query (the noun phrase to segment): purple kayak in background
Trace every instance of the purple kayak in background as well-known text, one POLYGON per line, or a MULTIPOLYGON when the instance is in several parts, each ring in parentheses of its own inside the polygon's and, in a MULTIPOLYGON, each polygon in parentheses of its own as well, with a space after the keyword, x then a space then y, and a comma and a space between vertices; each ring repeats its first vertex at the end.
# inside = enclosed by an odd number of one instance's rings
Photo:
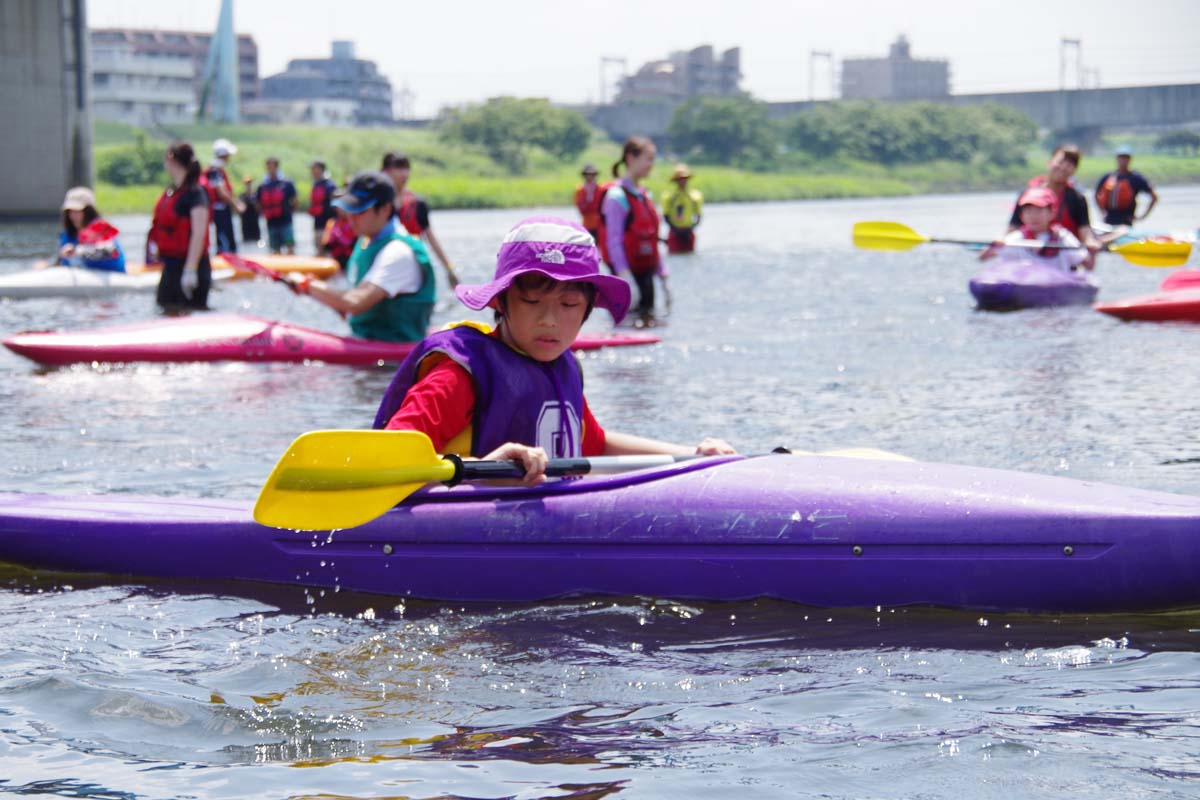
POLYGON ((1074 305, 1091 305, 1100 289, 1092 280, 1090 274, 1083 270, 1067 271, 1052 263, 1043 262, 1038 259, 1011 259, 1001 258, 988 263, 969 283, 969 288, 981 310, 1016 310, 1026 308, 1074 305))
POLYGON ((555 481, 533 489, 469 485, 424 489, 367 526, 334 532, 302 533, 263 527, 252 521, 250 501, 169 497, 0 495, 0 560, 33 569, 177 579, 252 581, 452 601, 536 601, 567 595, 637 595, 721 601, 768 597, 825 607, 927 605, 982 609, 1069 612, 1126 612, 1200 606, 1200 498, 1031 474, 950 465, 798 455, 709 458, 618 475, 555 481))

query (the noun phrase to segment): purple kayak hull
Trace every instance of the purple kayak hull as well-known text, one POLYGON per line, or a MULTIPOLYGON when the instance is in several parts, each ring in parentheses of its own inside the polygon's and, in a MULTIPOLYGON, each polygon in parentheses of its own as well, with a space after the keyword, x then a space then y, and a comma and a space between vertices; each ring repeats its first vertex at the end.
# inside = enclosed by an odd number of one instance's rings
POLYGON ((1100 289, 1084 270, 1069 272, 1052 265, 1035 260, 996 259, 969 281, 969 288, 979 307, 986 310, 1014 310, 1026 308, 1074 305, 1091 305, 1100 289))
POLYGON ((944 465, 773 454, 754 458, 708 459, 656 470, 558 482, 545 488, 441 487, 419 493, 383 517, 357 529, 311 534, 265 528, 251 521, 249 501, 121 496, 0 495, 0 560, 35 569, 181 579, 244 580, 457 601, 534 601, 569 595, 605 594, 665 596, 678 599, 739 600, 763 596, 823 607, 927 605, 1003 610, 1098 612, 1200 607, 1200 498, 1011 472, 944 465))

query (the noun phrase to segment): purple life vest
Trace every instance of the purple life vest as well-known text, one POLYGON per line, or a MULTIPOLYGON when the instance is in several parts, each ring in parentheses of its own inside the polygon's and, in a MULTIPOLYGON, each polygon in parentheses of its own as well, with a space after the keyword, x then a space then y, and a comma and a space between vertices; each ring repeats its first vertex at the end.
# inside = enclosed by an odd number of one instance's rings
POLYGON ((401 406, 408 391, 419 380, 421 363, 431 353, 442 353, 468 371, 472 378, 476 394, 470 456, 481 457, 508 441, 542 447, 551 458, 578 457, 582 455, 583 386, 582 372, 574 356, 569 350, 550 363, 540 362, 514 350, 498 339, 469 326, 459 326, 427 336, 401 364, 386 391, 373 424, 375 429, 382 429, 401 406))

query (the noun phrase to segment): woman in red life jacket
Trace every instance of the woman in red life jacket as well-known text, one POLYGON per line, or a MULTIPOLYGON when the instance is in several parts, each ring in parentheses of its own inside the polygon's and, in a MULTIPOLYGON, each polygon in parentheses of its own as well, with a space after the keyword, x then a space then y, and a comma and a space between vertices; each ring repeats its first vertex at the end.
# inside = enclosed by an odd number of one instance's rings
POLYGON ((157 292, 157 303, 166 310, 207 309, 207 297, 211 284, 211 264, 207 255, 208 229, 207 193, 200 183, 201 165, 196 159, 192 146, 186 142, 176 141, 165 151, 164 166, 172 182, 157 201, 149 234, 147 261, 159 260, 163 265, 157 292), (198 278, 196 289, 189 295, 183 288, 184 271, 196 271, 198 278))
POLYGON ((621 158, 612 165, 612 176, 619 179, 607 184, 601 211, 601 227, 598 242, 604 260, 617 276, 631 277, 640 292, 635 311, 644 323, 652 319, 654 312, 654 279, 656 275, 662 278, 665 291, 667 272, 659 251, 659 216, 649 192, 641 183, 652 170, 656 154, 655 145, 645 137, 634 136, 626 140, 621 158), (620 176, 622 166, 625 171, 624 178, 620 176))

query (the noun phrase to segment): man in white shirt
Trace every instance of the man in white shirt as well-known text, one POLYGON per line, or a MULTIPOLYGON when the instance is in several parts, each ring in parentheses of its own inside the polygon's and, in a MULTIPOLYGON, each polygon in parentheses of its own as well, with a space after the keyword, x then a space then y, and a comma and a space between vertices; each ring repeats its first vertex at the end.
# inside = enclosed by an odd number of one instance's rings
POLYGON ((347 212, 358 240, 347 264, 347 275, 353 288, 342 293, 324 282, 305 277, 294 280, 297 289, 347 317, 355 335, 367 339, 404 342, 419 341, 427 332, 435 300, 435 280, 427 251, 420 240, 399 230, 394 217, 395 187, 388 175, 377 171, 364 171, 355 176, 345 193, 332 203, 347 212))

